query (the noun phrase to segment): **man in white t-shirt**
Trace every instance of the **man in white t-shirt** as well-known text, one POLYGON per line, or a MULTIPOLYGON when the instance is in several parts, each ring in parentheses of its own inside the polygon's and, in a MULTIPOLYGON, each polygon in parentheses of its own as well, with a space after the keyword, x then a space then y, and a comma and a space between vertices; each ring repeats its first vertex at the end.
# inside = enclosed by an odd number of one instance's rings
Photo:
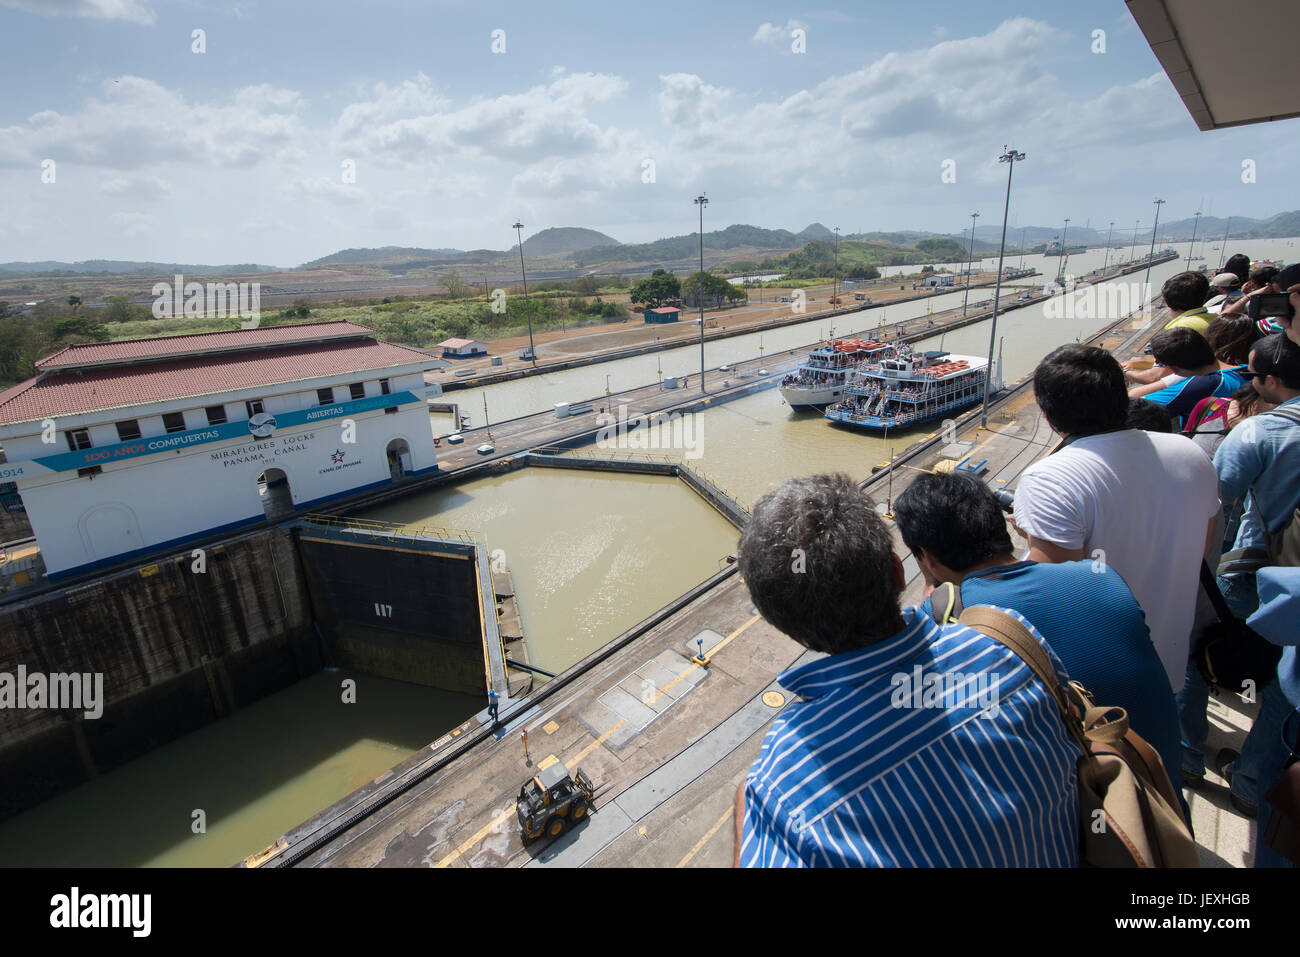
POLYGON ((1200 564, 1213 538, 1220 506, 1216 471, 1202 450, 1182 436, 1125 429, 1128 401, 1121 367, 1107 351, 1095 347, 1072 344, 1058 348, 1041 362, 1034 373, 1035 396, 1048 424, 1066 440, 1065 446, 1026 469, 1015 490, 1014 522, 1029 540, 1029 559, 1054 563, 1089 558, 1111 567, 1123 577, 1145 612, 1153 643, 1176 693, 1184 683, 1198 587, 1200 564))

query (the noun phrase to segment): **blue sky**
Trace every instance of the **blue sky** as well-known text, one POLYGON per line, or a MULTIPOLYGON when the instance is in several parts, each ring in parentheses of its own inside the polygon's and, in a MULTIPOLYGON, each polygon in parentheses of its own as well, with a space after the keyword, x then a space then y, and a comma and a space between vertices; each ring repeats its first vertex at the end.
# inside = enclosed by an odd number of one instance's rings
POLYGON ((1207 214, 1263 216, 1300 205, 1283 172, 1300 140, 1300 120, 1208 133, 1197 131, 1121 1, 1060 4, 1016 2, 813 5, 559 3, 536 4, 155 0, 0 0, 0 194, 7 198, 0 260, 113 258, 292 265, 350 246, 404 245, 508 248, 516 217, 532 232, 548 226, 585 225, 632 243, 694 229, 693 195, 709 192, 706 229, 741 222, 796 230, 815 220, 850 231, 911 228, 956 232, 980 209, 982 227, 1000 221, 1005 171, 995 160, 1005 142, 1029 154, 1016 171, 1010 224, 1150 222, 1152 196, 1167 198, 1162 220, 1207 214), (1241 183, 1242 160, 1256 162, 1257 183, 1241 183), (206 53, 192 52, 194 29, 205 30, 206 53), (492 53, 493 30, 504 30, 505 53, 492 53), (1105 53, 1092 53, 1094 30, 1105 30, 1105 53), (43 160, 54 160, 55 182, 41 182, 43 160), (945 160, 955 161, 956 182, 941 181, 945 160))

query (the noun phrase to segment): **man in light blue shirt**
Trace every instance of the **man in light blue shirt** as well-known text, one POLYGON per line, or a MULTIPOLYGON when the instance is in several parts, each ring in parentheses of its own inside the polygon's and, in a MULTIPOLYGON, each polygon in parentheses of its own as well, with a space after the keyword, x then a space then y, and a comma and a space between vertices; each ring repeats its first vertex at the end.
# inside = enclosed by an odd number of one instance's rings
MULTIPOLYGON (((1267 548, 1269 536, 1282 530, 1300 505, 1300 347, 1279 332, 1258 341, 1251 349, 1248 375, 1260 396, 1278 408, 1246 419, 1230 432, 1216 452, 1213 462, 1220 478, 1220 496, 1225 505, 1246 504, 1234 549, 1267 548)), ((1261 710, 1239 756, 1224 752, 1217 763, 1229 778, 1234 806, 1252 817, 1259 804, 1260 762, 1280 729, 1277 725, 1279 689, 1272 682, 1261 690, 1261 710)), ((1209 732, 1205 712, 1209 691, 1192 664, 1179 703, 1183 734, 1185 776, 1193 776, 1201 757, 1200 746, 1209 732)), ((1252 575, 1219 578, 1220 587, 1234 612, 1244 618, 1253 612, 1259 601, 1252 575)))
MULTIPOLYGON (((913 608, 899 609, 904 576, 888 530, 869 497, 843 475, 792 479, 758 501, 740 542, 739 568, 756 606, 768 622, 822 657, 781 674, 779 681, 797 697, 773 723, 738 798, 740 866, 858 866, 881 867, 980 866, 1076 866, 1079 852, 1076 764, 1080 755, 1047 688, 1009 648, 963 625, 940 626, 913 608)), ((1059 678, 1064 672, 1048 649, 1059 678)))

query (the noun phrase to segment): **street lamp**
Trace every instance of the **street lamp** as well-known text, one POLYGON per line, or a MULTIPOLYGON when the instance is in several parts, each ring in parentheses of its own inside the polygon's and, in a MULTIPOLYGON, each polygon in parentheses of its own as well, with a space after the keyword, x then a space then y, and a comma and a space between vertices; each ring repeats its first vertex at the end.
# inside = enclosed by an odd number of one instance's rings
POLYGON ((1201 212, 1199 209, 1195 215, 1194 228, 1187 258, 1187 270, 1191 269, 1192 254, 1194 250, 1194 245, 1197 233, 1201 212))
POLYGON ((1111 239, 1113 232, 1114 221, 1109 224, 1107 243, 1106 241, 1106 250, 1102 270, 1103 275, 1108 263, 1109 253, 1111 246, 1111 239))
POLYGON ((1066 250, 1066 235, 1068 232, 1068 225, 1070 219, 1066 218, 1061 240, 1060 259, 1058 265, 1058 270, 1057 279, 1061 280, 1063 276, 1067 257, 1066 250))
POLYGON ((697 292, 700 314, 700 391, 705 392, 704 326, 704 311, 703 302, 704 280, 703 247, 702 219, 704 208, 709 202, 705 194, 702 193, 692 201, 699 207, 699 255, 700 271, 697 292))
POLYGON ((996 339, 996 323, 999 305, 1007 222, 1012 175, 1016 161, 1023 161, 1026 157, 1024 153, 1008 149, 1004 146, 1005 153, 999 157, 999 162, 1009 163, 1006 197, 1004 208, 1004 219, 1000 246, 998 270, 992 314, 984 399, 982 412, 981 427, 986 429, 993 368, 993 352, 996 339))
POLYGON ((1026 227, 1022 229, 1021 253, 1020 257, 1019 266, 1022 270, 1024 265, 1025 244, 1025 240, 1027 229, 1026 227))
POLYGON ((973 238, 975 229, 976 221, 980 214, 978 211, 971 214, 972 221, 971 234, 968 255, 966 274, 967 282, 963 302, 963 316, 966 316, 967 304, 972 276, 971 271, 971 262, 973 255, 973 238))
POLYGON ((1158 198, 1154 200, 1155 210, 1151 247, 1148 258, 1148 267, 1144 281, 1144 289, 1143 293, 1144 297, 1143 305, 1146 305, 1146 297, 1149 291, 1149 280, 1151 268, 1151 260, 1154 254, 1154 246, 1156 242, 1156 238, 1158 226, 1159 208, 1165 201, 1158 198))
POLYGON ((523 279, 524 294, 530 346, 529 352, 534 370, 536 367, 536 357, 531 324, 530 308, 526 280, 526 274, 521 233, 524 224, 518 221, 511 227, 516 229, 521 261, 521 272, 523 279))
POLYGON ((1135 222, 1135 226, 1130 255, 1130 263, 1136 263, 1136 243, 1140 226, 1140 220, 1135 222))
POLYGON ((834 227, 835 239, 835 275, 833 275, 833 281, 832 300, 834 305, 838 305, 837 279, 839 271, 838 254, 838 243, 840 227, 834 227))

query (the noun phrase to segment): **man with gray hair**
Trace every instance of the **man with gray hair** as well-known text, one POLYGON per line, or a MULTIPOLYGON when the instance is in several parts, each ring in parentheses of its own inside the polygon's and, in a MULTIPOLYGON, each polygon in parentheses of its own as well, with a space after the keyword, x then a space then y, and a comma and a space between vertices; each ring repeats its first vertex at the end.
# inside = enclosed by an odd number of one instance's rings
MULTIPOLYGON (((822 658, 807 656, 778 679, 796 697, 775 720, 737 797, 737 864, 748 866, 1076 866, 1079 852, 1076 764, 1080 755, 1048 690, 1006 646, 964 625, 939 625, 913 607, 899 608, 904 575, 887 527, 867 495, 844 475, 819 475, 789 480, 758 501, 740 542, 739 568, 756 606, 767 621, 822 658)), ((1064 681, 1063 669, 1048 648, 1057 675, 1064 681)))

